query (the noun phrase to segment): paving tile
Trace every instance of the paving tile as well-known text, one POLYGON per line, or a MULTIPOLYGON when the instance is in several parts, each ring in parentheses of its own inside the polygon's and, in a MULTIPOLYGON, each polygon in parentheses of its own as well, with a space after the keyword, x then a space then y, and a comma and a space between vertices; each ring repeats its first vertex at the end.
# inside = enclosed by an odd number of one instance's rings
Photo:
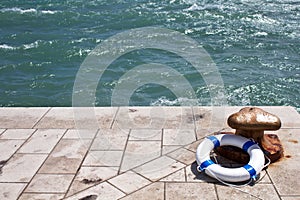
POLYGON ((229 127, 210 127, 208 128, 201 128, 196 130, 197 141, 198 140, 203 139, 210 135, 213 135, 219 133, 224 133, 228 132, 235 133, 235 129, 233 129, 229 127))
POLYGON ((131 171, 129 171, 127 172, 122 174, 107 181, 109 182, 127 194, 135 191, 151 183, 150 181, 135 173, 131 171))
POLYGON ((219 106, 203 106, 199 107, 193 107, 194 117, 195 119, 196 129, 204 129, 218 127, 228 128, 227 120, 230 115, 234 113, 239 111, 240 109, 244 107, 245 106, 229 106, 225 107, 219 106))
POLYGON ((3 132, 7 129, 0 129, 0 135, 4 133, 3 132))
POLYGON ((85 159, 84 160, 82 165, 85 166, 120 166, 122 157, 123 155, 123 151, 89 151, 85 159))
POLYGON ((162 123, 160 116, 161 112, 159 108, 153 107, 152 106, 150 110, 149 107, 120 107, 115 120, 113 127, 117 127, 121 129, 128 129, 126 128, 135 129, 161 129, 163 125, 163 121, 162 123))
POLYGON ((192 164, 195 160, 195 153, 189 150, 182 148, 179 149, 168 154, 168 156, 185 164, 188 165, 192 164))
POLYGON ((97 130, 85 129, 70 129, 64 134, 63 139, 92 139, 96 136, 97 130))
POLYGON ((181 129, 164 129, 163 132, 163 145, 185 145, 193 142, 196 140, 195 135, 195 131, 192 129, 183 130, 181 129))
POLYGON ((36 128, 60 128, 62 129, 71 128, 69 129, 74 128, 76 127, 74 119, 74 116, 73 107, 54 107, 50 109, 50 110, 39 122, 35 127, 36 128))
POLYGON ((134 169, 136 172, 146 177, 152 181, 156 181, 167 176, 180 169, 184 167, 185 165, 177 161, 166 156, 163 156, 143 165, 134 169))
POLYGON ((0 107, 0 128, 14 128, 12 129, 19 128, 32 128, 49 109, 50 108, 43 107, 45 108, 39 107, 40 108, 35 107, 29 108, 20 107, 10 108, 6 108, 2 107, 1 109, 0 107))
POLYGON ((164 183, 158 182, 154 182, 156 183, 150 184, 150 185, 135 192, 121 199, 124 200, 134 200, 138 199, 142 200, 146 200, 150 199, 155 200, 164 200, 164 183))
POLYGON ((192 143, 185 146, 185 148, 191 151, 196 152, 197 149, 199 145, 203 140, 204 139, 199 139, 201 140, 198 140, 192 143))
POLYGON ((278 191, 280 195, 300 195, 300 181, 299 183, 300 175, 299 163, 300 161, 300 151, 299 153, 300 145, 300 129, 280 129, 277 133, 281 141, 284 148, 284 153, 285 157, 279 161, 271 164, 268 168, 268 170, 270 177, 278 191))
POLYGON ((75 175, 70 175, 64 174, 66 175, 48 174, 36 174, 36 175, 29 184, 25 191, 26 192, 46 193, 66 193, 68 188, 71 183, 74 176, 75 175))
POLYGON ((205 199, 209 200, 218 199, 213 184, 203 183, 166 183, 165 196, 166 194, 166 200, 181 199, 205 199))
POLYGON ((113 200, 118 199, 125 196, 125 194, 110 184, 106 182, 104 182, 89 188, 75 195, 64 199, 65 200, 77 200, 81 199, 82 200, 91 198, 91 196, 95 197, 98 199, 113 200))
POLYGON ((300 200, 300 195, 298 196, 281 196, 281 200, 300 200))
POLYGON ((182 169, 178 171, 160 180, 160 181, 165 182, 185 182, 185 171, 186 170, 182 169))
POLYGON ((192 108, 190 107, 186 107, 180 106, 178 107, 164 107, 163 112, 164 110, 164 116, 165 120, 166 120, 164 125, 163 128, 170 129, 175 129, 173 128, 182 129, 193 129, 195 128, 193 115, 192 108))
POLYGON ((191 107, 120 107, 120 108, 115 120, 114 127, 124 128, 139 129, 158 129, 166 128, 189 129, 194 129, 194 123, 192 111, 191 107))
POLYGON ((107 128, 105 129, 111 128, 113 123, 114 123, 114 119, 117 112, 119 108, 117 107, 96 107, 94 108, 99 128, 103 129, 107 128))
POLYGON ((25 141, 26 140, 0 140, 0 153, 1 151, 0 157, 0 161, 6 162, 21 146, 25 141))
MULTIPOLYGON (((216 121, 218 120, 212 120, 214 119, 213 115, 217 115, 212 111, 214 111, 213 107, 204 107, 200 106, 202 107, 193 107, 194 118, 195 120, 196 129, 201 129, 205 128, 214 127, 216 126, 216 121)), ((224 119, 226 118, 224 111, 222 115, 221 113, 222 118, 221 122, 218 122, 217 127, 223 127, 225 123, 224 119)))
POLYGON ((17 199, 18 197, 26 186, 26 184, 22 183, 0 183, 0 199, 8 200, 17 199))
POLYGON ((38 170, 48 155, 44 154, 15 154, 7 163, 7 164, 3 166, 2 170, 2 174, 0 174, 0 182, 29 182, 34 175, 38 170))
POLYGON ((120 129, 114 128, 116 129, 100 129, 91 147, 91 150, 124 150, 128 137, 129 133, 129 129, 120 129))
POLYGON ((123 160, 121 167, 121 171, 126 171, 144 163, 160 156, 161 152, 161 142, 159 141, 128 141, 123 160))
POLYGON ((271 184, 272 182, 268 175, 266 170, 264 170, 260 172, 259 179, 258 179, 256 184, 271 184))
POLYGON ((39 173, 60 173, 58 174, 67 173, 76 173, 84 157, 87 152, 91 142, 91 140, 82 140, 74 139, 70 140, 62 139, 60 141, 44 163, 39 171, 39 173))
POLYGON ((91 129, 106 128, 110 128, 113 121, 114 116, 118 108, 108 107, 99 108, 91 107, 53 107, 39 122, 35 127, 38 128, 61 128, 76 129, 74 128, 81 129, 91 129))
POLYGON ((60 140, 63 135, 65 131, 64 129, 38 129, 29 139, 22 147, 18 152, 21 153, 50 153, 51 151, 59 140, 60 140))
POLYGON ((164 155, 174 151, 178 149, 182 148, 182 145, 163 145, 162 150, 162 155, 164 155))
POLYGON ((253 186, 248 186, 237 188, 220 185, 216 185, 216 189, 220 200, 244 199, 256 200, 259 199, 271 199, 273 200, 280 199, 273 185, 271 184, 257 184, 253 186))
POLYGON ((162 131, 161 129, 157 130, 149 129, 132 129, 130 133, 129 141, 130 140, 161 140, 162 135, 162 131))
POLYGON ((7 129, 2 135, 1 133, 0 139, 21 139, 25 140, 29 138, 35 130, 36 129, 7 129))
POLYGON ((214 134, 216 132, 217 132, 223 128, 218 128, 210 127, 208 128, 200 128, 196 129, 196 132, 197 140, 203 139, 208 136, 214 134))
POLYGON ((118 168, 116 167, 81 167, 72 184, 67 195, 68 196, 72 195, 76 193, 99 183, 105 181, 110 178, 117 175, 118 173, 118 168))
POLYGON ((65 194, 46 194, 30 193, 23 193, 18 200, 54 200, 63 199, 64 195, 65 194))

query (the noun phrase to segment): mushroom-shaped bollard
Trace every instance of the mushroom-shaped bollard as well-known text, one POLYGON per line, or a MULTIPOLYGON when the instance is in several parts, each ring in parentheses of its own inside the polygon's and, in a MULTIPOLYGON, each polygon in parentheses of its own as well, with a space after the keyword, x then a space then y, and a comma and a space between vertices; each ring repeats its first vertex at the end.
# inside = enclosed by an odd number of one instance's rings
POLYGON ((273 130, 277 130, 281 127, 281 123, 280 119, 276 116, 261 109, 256 107, 245 107, 238 112, 230 115, 227 121, 230 127, 236 129, 236 133, 235 134, 243 136, 249 138, 253 138, 263 149, 265 153, 271 160, 273 162, 279 159, 283 154, 283 149, 279 139, 276 134, 264 134, 264 131, 273 130))

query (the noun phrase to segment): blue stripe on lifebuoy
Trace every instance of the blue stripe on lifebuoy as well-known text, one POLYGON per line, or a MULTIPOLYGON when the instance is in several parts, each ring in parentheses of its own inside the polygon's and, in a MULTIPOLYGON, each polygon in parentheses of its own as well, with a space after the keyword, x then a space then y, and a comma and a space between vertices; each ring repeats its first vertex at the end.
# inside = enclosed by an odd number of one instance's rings
POLYGON ((250 147, 255 144, 256 144, 256 143, 250 140, 248 141, 243 145, 242 149, 246 152, 247 152, 250 147))
POLYGON ((210 136, 206 138, 210 140, 213 142, 214 146, 214 148, 216 148, 220 146, 220 142, 217 138, 213 136, 210 136))
POLYGON ((245 168, 248 172, 249 173, 251 178, 255 177, 256 175, 256 170, 250 165, 248 164, 242 167, 245 168))
POLYGON ((213 164, 216 164, 211 160, 207 160, 202 163, 201 164, 199 167, 201 171, 205 170, 207 167, 213 164))

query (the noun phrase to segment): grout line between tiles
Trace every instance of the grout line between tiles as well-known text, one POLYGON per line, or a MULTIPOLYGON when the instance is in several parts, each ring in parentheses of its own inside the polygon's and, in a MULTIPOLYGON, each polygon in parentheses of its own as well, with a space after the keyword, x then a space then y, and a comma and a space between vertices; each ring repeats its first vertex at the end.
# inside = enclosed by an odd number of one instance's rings
MULTIPOLYGON (((28 182, 28 184, 23 188, 22 193, 21 191, 17 199, 19 199, 26 189, 27 189, 31 182, 38 173, 49 157, 56 147, 60 142, 67 131, 67 129, 65 129, 64 133, 62 135, 55 145, 54 146, 46 157, 45 159, 40 166, 36 172, 31 178, 28 182)), ((38 130, 37 128, 35 132, 38 130)))
POLYGON ((90 151, 90 149, 95 139, 98 134, 98 133, 100 130, 99 128, 94 135, 94 136, 91 141, 88 148, 87 149, 84 155, 78 168, 70 184, 67 189, 66 193, 64 194, 64 198, 66 198, 66 196, 68 193, 75 179, 78 174, 79 171, 83 165, 83 163, 87 155, 90 151))
POLYGON ((32 129, 34 130, 28 138, 24 140, 24 142, 19 146, 21 147, 17 148, 15 152, 7 159, 5 164, 2 166, 6 166, 5 165, 13 156, 17 154, 22 154, 17 152, 25 145, 25 144, 32 136, 37 130, 38 129, 32 129))
POLYGON ((164 131, 164 130, 162 127, 161 132, 161 151, 160 156, 164 155, 163 154, 163 147, 164 147, 163 143, 164 139, 163 141, 164 131))
POLYGON ((0 136, 9 129, 5 128, 0 132, 0 136))
POLYGON ((220 199, 219 196, 217 189, 216 183, 213 183, 215 192, 217 199, 218 200, 220 199))
MULTIPOLYGON (((126 196, 120 197, 123 198, 127 196, 127 193, 123 191, 119 188, 114 185, 107 180, 108 181, 104 181, 107 183, 121 192, 126 196)), ((120 199, 120 198, 119 197, 119 199, 120 199)))
POLYGON ((196 142, 198 140, 196 128, 196 120, 193 106, 191 107, 193 119, 194 125, 194 130, 196 142))
POLYGON ((168 183, 164 182, 164 200, 166 200, 166 184, 168 183))
MULTIPOLYGON (((123 151, 123 153, 121 159, 119 168, 117 174, 120 174, 121 173, 121 169, 124 159, 128 143, 131 131, 131 129, 129 129, 129 130, 126 141, 123 151)), ((128 169, 127 171, 129 171, 128 169)))
POLYGON ((41 117, 31 128, 32 129, 34 129, 41 120, 50 112, 50 109, 51 111, 53 107, 50 107, 41 117))
POLYGON ((185 167, 184 166, 184 170, 185 182, 187 182, 187 174, 186 167, 191 166, 189 165, 185 167))
POLYGON ((117 107, 117 110, 116 110, 111 123, 110 128, 111 130, 113 127, 113 126, 115 123, 118 112, 119 114, 120 107, 117 107))
POLYGON ((44 192, 46 193, 42 192, 25 192, 21 194, 53 194, 62 195, 65 193, 51 192, 44 192))
POLYGON ((267 169, 265 170, 270 180, 273 187, 276 192, 276 193, 280 199, 282 199, 279 192, 272 179, 267 169))

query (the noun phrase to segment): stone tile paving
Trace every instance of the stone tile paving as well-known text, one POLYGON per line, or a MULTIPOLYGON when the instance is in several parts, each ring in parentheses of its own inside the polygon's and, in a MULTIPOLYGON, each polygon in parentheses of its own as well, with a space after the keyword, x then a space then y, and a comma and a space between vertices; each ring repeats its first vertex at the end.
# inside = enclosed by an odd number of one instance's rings
POLYGON ((120 170, 123 172, 145 163, 146 162, 150 161, 160 156, 161 154, 161 141, 132 141, 128 140, 123 159, 120 170))
POLYGON ((118 175, 118 167, 97 167, 99 166, 93 167, 89 167, 82 166, 79 170, 75 177, 73 182, 68 192, 67 196, 73 195, 73 194, 98 184, 104 180, 107 180, 113 177, 118 175))
MULTIPOLYGON (((156 107, 72 108, 55 108, 0 108, 0 199, 54 199, 68 199, 72 200, 85 199, 212 199, 300 199, 299 155, 300 127, 300 116, 295 109, 288 107, 261 107, 267 111, 279 116, 282 121, 282 128, 276 132, 284 145, 285 157, 279 162, 273 164, 261 173, 261 180, 253 185, 237 188, 222 185, 215 180, 196 170, 195 155, 196 148, 205 137, 219 131, 234 131, 226 125, 226 118, 243 107, 156 107)), ((230 167, 237 166, 233 162, 216 156, 217 161, 230 167)))
POLYGON ((51 108, 40 108, 42 107, 36 108, 23 108, 18 107, 14 108, 0 108, 1 128, 13 129, 20 128, 24 128, 29 129, 33 128, 35 124, 40 121, 48 111, 51 108))

